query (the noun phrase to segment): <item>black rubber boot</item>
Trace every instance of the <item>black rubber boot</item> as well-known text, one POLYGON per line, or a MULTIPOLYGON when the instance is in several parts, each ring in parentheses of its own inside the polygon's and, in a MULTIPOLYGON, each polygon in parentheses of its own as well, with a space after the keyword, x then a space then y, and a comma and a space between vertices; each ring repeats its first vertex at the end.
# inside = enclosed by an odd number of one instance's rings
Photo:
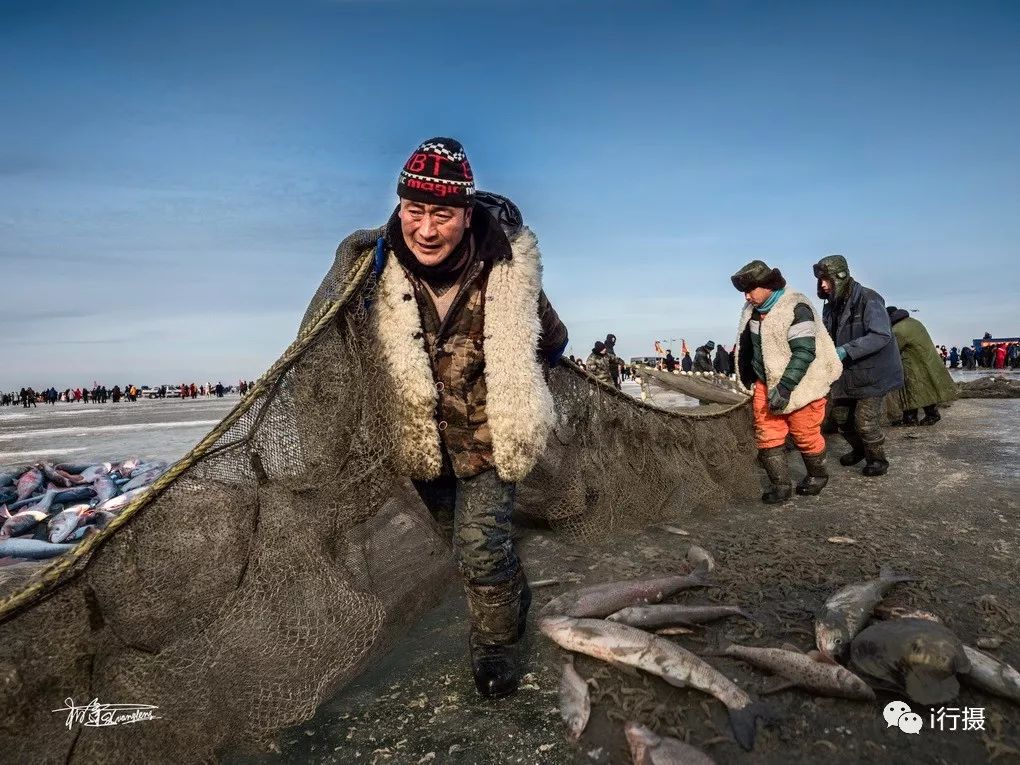
POLYGON ((492 645, 477 643, 473 637, 470 641, 471 662, 474 680, 477 691, 486 698, 500 698, 514 693, 518 688, 519 678, 514 644, 492 645))
POLYGON ((917 424, 921 426, 930 426, 935 424, 940 421, 941 417, 936 406, 924 407, 925 417, 917 424))
POLYGON ((839 460, 840 464, 846 467, 851 467, 858 464, 865 459, 865 455, 863 451, 859 451, 856 449, 851 449, 853 450, 840 456, 839 460))
POLYGON ((882 445, 866 447, 866 456, 867 462, 862 471, 863 475, 871 477, 875 477, 884 475, 888 472, 889 464, 886 458, 882 445))
POLYGON ((844 454, 839 457, 840 464, 846 467, 851 467, 856 465, 865 459, 865 452, 864 445, 857 433, 849 427, 841 428, 841 433, 851 447, 851 451, 844 454))
POLYGON ((826 485, 829 479, 829 475, 826 466, 826 451, 824 450, 818 454, 814 455, 801 454, 807 473, 806 477, 797 484, 796 491, 798 495, 814 496, 819 494, 826 485))
POLYGON ((526 584, 522 571, 518 571, 509 581, 493 585, 468 584, 466 589, 471 628, 469 644, 475 686, 481 695, 488 698, 497 698, 509 695, 516 691, 519 683, 516 644, 522 632, 521 615, 527 612, 523 602, 526 584))
POLYGON ((765 470, 770 482, 770 488, 760 497, 765 504, 778 504, 788 501, 792 496, 793 492, 785 446, 779 446, 767 449, 760 449, 758 453, 759 461, 765 470))

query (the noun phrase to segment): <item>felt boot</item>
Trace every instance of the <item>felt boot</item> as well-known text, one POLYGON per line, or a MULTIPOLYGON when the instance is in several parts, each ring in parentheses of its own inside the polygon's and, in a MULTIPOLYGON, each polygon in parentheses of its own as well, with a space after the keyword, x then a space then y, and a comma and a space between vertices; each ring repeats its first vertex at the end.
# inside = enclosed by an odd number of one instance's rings
POLYGON ((522 631, 520 627, 525 580, 522 571, 518 571, 509 581, 493 585, 470 584, 466 586, 467 599, 471 625, 469 644, 474 681, 479 694, 489 698, 496 698, 515 693, 519 683, 519 675, 516 652, 516 644, 522 631))
POLYGON ((826 466, 826 450, 814 455, 801 454, 808 475, 797 484, 796 492, 801 495, 813 496, 818 495, 828 482, 829 476, 826 466))
POLYGON ((767 504, 778 504, 788 501, 791 497, 793 492, 785 446, 779 446, 766 449, 759 449, 758 455, 759 461, 765 470, 770 482, 770 487, 762 496, 762 501, 767 504))
POLYGON ((874 477, 885 475, 888 471, 889 463, 885 455, 883 445, 866 446, 866 464, 862 471, 865 476, 874 477))

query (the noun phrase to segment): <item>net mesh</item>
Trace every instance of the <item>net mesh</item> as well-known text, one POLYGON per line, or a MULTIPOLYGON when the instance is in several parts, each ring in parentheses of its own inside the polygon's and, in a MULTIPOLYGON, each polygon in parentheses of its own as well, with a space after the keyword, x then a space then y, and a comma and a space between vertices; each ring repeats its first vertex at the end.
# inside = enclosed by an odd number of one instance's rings
MULTIPOLYGON (((19 565, 0 568, 0 749, 5 760, 24 762, 149 762, 209 760, 226 752, 263 748, 281 728, 308 719, 320 703, 366 667, 439 598, 454 574, 448 539, 392 464, 393 440, 385 378, 369 327, 372 232, 365 232, 364 242, 338 253, 336 262, 314 298, 297 340, 230 415, 100 535, 46 566, 19 565), (65 698, 82 704, 94 698, 104 703, 157 705, 159 721, 105 728, 66 726, 65 698)), ((550 379, 560 420, 543 459, 518 491, 518 511, 583 544, 598 544, 618 533, 684 517, 696 508, 722 509, 728 500, 757 492, 749 407, 739 405, 718 413, 671 413, 636 401, 569 365, 557 367, 550 379)))

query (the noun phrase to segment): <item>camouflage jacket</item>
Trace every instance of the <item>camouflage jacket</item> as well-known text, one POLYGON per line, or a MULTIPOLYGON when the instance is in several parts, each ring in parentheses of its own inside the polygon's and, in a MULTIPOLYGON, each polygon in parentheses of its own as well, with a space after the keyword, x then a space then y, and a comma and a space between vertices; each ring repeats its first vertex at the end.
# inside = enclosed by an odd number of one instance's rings
POLYGON ((593 352, 589 356, 585 362, 585 366, 588 373, 600 380, 610 385, 615 387, 614 373, 612 359, 608 354, 597 354, 593 352))
MULTIPOLYGON (((438 394, 436 417, 444 452, 444 473, 452 472, 463 479, 495 467, 492 440, 486 409, 487 387, 485 375, 485 297, 491 262, 476 260, 469 264, 460 289, 443 321, 439 317, 428 291, 418 278, 408 274, 420 313, 426 351, 429 356, 438 394)), ((561 351, 567 341, 567 330, 542 290, 539 297, 538 312, 542 330, 539 345, 535 351, 543 361, 561 351)))

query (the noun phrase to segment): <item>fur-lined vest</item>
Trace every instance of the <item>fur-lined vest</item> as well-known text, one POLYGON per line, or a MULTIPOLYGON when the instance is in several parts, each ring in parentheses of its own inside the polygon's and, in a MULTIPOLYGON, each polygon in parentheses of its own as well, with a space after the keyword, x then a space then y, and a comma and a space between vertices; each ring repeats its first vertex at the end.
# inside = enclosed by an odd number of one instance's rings
POLYGON ((561 335, 565 346, 566 332, 541 290, 541 263, 536 237, 524 227, 510 240, 512 258, 496 260, 469 278, 447 318, 448 331, 439 336, 435 327, 424 326, 418 300, 423 300, 422 288, 404 269, 392 252, 388 252, 372 311, 384 368, 391 382, 399 468, 411 478, 435 479, 443 472, 442 440, 457 476, 467 478, 493 466, 504 481, 517 482, 527 476, 543 452, 555 419, 553 400, 538 351, 550 335, 561 335))
MULTIPOLYGON (((800 303, 811 305, 809 299, 802 294, 787 290, 763 318, 760 324, 760 337, 766 376, 766 386, 770 390, 777 385, 785 372, 792 356, 788 335, 790 328, 794 321, 794 309, 800 303)), ((790 401, 783 413, 788 414, 828 395, 832 383, 840 378, 843 367, 832 340, 821 319, 819 312, 812 306, 814 318, 815 358, 809 365, 803 377, 791 392, 790 401)), ((749 350, 748 325, 755 307, 750 302, 746 302, 739 323, 735 355, 739 367, 742 359, 741 350, 746 355, 749 350)))

